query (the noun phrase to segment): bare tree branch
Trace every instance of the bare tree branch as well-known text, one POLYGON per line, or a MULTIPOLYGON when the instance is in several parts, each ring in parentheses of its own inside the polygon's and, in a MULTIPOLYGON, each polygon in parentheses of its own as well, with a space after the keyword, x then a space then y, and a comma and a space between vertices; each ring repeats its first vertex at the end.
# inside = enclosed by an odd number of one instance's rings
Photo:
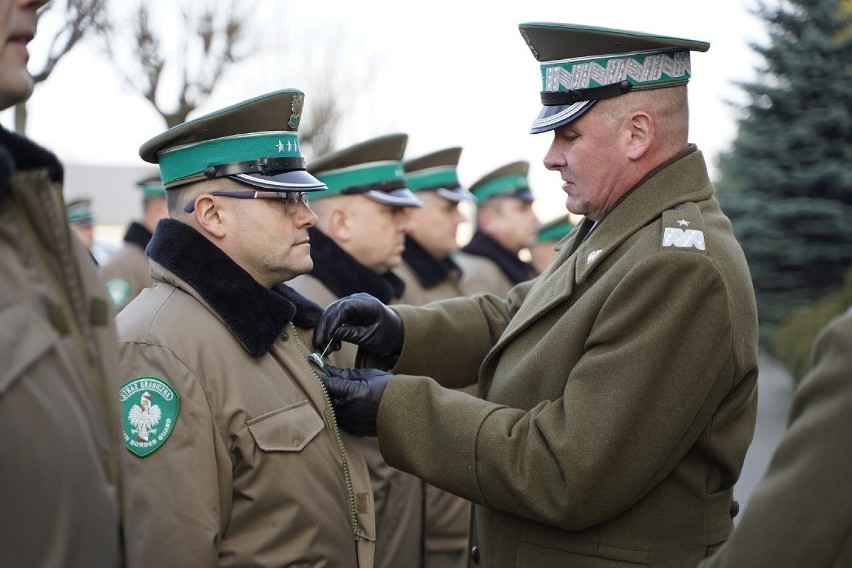
MULTIPOLYGON (((59 28, 50 39, 47 57, 41 69, 31 73, 35 85, 47 80, 60 60, 83 38, 103 24, 106 0, 67 0, 60 2, 55 0, 39 10, 37 18, 40 23, 46 17, 50 19, 59 20, 59 28)), ((27 114, 26 100, 15 106, 15 131, 24 135, 26 130, 27 114)))
POLYGON ((226 10, 219 5, 199 6, 187 4, 182 11, 183 33, 178 56, 169 56, 161 38, 165 35, 162 29, 154 29, 153 20, 145 3, 140 1, 131 19, 130 43, 120 41, 126 35, 120 26, 113 25, 102 28, 106 52, 127 85, 144 96, 163 118, 168 128, 184 122, 189 114, 207 100, 228 68, 246 58, 252 51, 247 44, 249 18, 243 16, 253 12, 235 0, 231 0, 226 10), (164 93, 167 76, 176 85, 164 93))

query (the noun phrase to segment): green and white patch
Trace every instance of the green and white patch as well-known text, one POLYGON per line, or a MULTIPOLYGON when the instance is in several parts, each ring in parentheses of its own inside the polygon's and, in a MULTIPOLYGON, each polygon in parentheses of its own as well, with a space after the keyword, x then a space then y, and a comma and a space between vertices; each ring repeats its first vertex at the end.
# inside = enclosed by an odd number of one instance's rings
POLYGON ((108 281, 106 285, 108 293, 115 307, 119 309, 123 308, 129 301, 131 288, 129 283, 125 279, 116 278, 108 281))
POLYGON ((129 451, 140 457, 148 456, 164 444, 173 431, 179 411, 179 396, 168 382, 161 378, 150 376, 143 376, 129 380, 122 385, 119 396, 121 407, 121 419, 124 442, 129 451))

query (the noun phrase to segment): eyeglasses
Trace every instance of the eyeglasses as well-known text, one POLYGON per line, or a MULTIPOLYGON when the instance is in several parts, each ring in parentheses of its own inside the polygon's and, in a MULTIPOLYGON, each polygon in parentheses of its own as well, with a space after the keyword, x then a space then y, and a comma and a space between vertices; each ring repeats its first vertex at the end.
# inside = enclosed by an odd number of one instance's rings
MULTIPOLYGON (((276 199, 284 201, 287 212, 291 212, 301 203, 307 203, 307 192, 291 191, 215 191, 207 193, 210 195, 229 197, 241 199, 276 199)), ((183 208, 185 212, 190 213, 196 209, 194 201, 183 208)))

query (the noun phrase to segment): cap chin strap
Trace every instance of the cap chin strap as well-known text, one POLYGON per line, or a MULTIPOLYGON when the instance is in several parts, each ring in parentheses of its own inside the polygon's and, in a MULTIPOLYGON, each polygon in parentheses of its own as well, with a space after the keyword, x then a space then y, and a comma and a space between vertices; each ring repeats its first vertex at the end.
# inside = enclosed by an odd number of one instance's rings
POLYGON ((350 186, 345 188, 340 192, 344 195, 366 193, 370 191, 390 192, 394 190, 407 188, 407 183, 403 180, 384 180, 375 183, 355 186, 350 186))
POLYGON ((569 105, 584 101, 593 101, 625 94, 632 90, 633 86, 629 81, 620 81, 622 82, 596 87, 556 92, 546 91, 540 93, 542 106, 562 106, 569 105))
POLYGON ((265 175, 272 175, 285 172, 305 169, 305 160, 301 157, 265 157, 254 160, 209 166, 202 173, 208 178, 213 178, 231 176, 238 174, 253 173, 259 173, 265 175))

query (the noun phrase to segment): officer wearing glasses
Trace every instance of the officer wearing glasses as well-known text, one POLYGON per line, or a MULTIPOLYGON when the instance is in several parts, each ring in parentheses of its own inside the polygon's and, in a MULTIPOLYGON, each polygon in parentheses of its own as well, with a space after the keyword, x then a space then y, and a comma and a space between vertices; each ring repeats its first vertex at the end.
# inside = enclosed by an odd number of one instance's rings
POLYGON ((320 308, 283 283, 312 269, 310 229, 319 220, 306 202, 307 196, 328 189, 305 169, 297 133, 305 95, 294 89, 266 94, 175 127, 144 143, 139 152, 144 161, 158 163, 171 218, 161 220, 147 249, 154 284, 130 302, 117 318, 121 369, 108 394, 120 404, 124 446, 120 461, 125 501, 123 525, 129 565, 215 566, 219 565, 372 567, 376 525, 369 473, 360 449, 341 433, 313 363, 307 360, 320 308))

